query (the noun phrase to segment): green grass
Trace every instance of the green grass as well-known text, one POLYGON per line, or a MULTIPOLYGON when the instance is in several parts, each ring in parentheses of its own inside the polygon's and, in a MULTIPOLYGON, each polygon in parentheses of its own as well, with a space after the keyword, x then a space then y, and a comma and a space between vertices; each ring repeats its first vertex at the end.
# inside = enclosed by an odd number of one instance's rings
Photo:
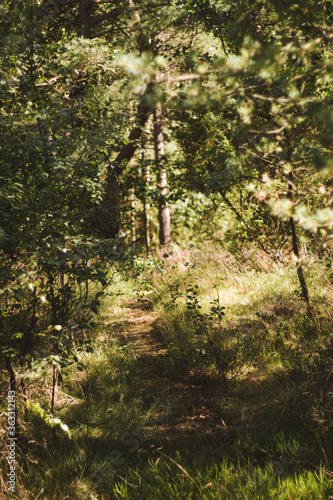
MULTIPOLYGON (((201 249, 181 253, 180 269, 177 265, 177 253, 166 260, 172 263, 160 265, 163 273, 146 273, 147 291, 140 292, 140 304, 152 309, 141 314, 154 315, 149 328, 142 318, 142 329, 130 318, 140 282, 119 282, 102 306, 92 352, 78 351, 77 356, 86 369, 79 371, 73 365, 64 370, 56 401, 56 414, 72 431, 71 439, 58 428, 55 433, 38 415, 29 414, 29 422, 24 421, 21 394, 17 394, 19 434, 17 449, 17 495, 6 495, 5 475, 1 476, 0 491, 4 498, 31 499, 188 499, 316 499, 333 498, 333 423, 332 373, 333 345, 332 313, 329 304, 333 303, 332 271, 319 262, 310 261, 306 265, 306 274, 314 307, 314 317, 309 317, 298 293, 298 285, 293 262, 284 267, 271 261, 255 265, 253 253, 239 260, 227 253, 215 248, 201 249), (213 301, 218 297, 226 315, 219 320, 216 314, 208 318, 213 301), (188 309, 195 299, 201 308, 188 309)), ((50 373, 47 385, 43 379, 34 381, 28 388, 28 397, 50 411, 50 373)), ((6 470, 6 453, 4 449, 2 472, 6 470)), ((6 429, 4 412, 1 418, 1 428, 6 429)), ((2 372, 1 377, 5 385, 6 374, 2 372)))
MULTIPOLYGON (((151 498, 176 499, 240 499, 244 500, 261 499, 320 499, 327 498, 330 491, 323 469, 316 472, 309 471, 297 472, 287 472, 285 463, 283 459, 274 463, 267 463, 265 467, 254 466, 250 463, 246 466, 234 465, 226 460, 203 468, 190 470, 178 454, 175 460, 163 457, 154 461, 152 459, 141 475, 136 471, 131 470, 125 479, 117 482, 113 489, 116 499, 147 499, 151 498)), ((290 468, 293 459, 289 459, 288 467, 290 468)))

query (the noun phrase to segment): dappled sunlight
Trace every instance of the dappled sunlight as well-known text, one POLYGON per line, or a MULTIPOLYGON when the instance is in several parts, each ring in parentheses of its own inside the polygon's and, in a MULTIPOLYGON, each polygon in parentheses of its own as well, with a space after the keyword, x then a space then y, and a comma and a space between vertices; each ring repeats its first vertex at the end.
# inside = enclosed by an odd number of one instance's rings
POLYGON ((2 0, 0 4, 0 412, 0 499, 19 500, 333 500, 333 181, 333 1, 205 0, 170 1, 102 0, 2 0))

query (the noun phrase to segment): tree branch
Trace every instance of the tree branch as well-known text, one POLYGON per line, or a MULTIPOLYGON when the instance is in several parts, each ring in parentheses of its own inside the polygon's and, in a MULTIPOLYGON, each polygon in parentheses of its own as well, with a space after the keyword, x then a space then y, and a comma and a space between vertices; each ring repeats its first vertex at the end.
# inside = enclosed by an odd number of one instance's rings
POLYGON ((122 10, 118 8, 115 8, 110 12, 103 14, 102 14, 91 19, 90 27, 91 25, 91 27, 95 26, 105 20, 117 17, 122 13, 122 10))
POLYGON ((197 73, 189 74, 185 74, 172 77, 168 76, 170 75, 165 76, 161 76, 156 78, 156 83, 161 83, 166 81, 172 83, 182 82, 187 81, 205 79, 207 75, 208 77, 210 73, 211 72, 208 72, 204 74, 195 74, 197 73))

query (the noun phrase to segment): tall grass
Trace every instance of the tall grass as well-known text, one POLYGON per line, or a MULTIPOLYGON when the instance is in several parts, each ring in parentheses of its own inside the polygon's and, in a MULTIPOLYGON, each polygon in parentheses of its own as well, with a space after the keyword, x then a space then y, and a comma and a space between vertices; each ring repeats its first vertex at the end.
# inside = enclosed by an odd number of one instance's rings
MULTIPOLYGON (((308 316, 300 296, 293 261, 281 266, 268 258, 254 265, 254 249, 237 258, 219 248, 202 247, 192 250, 177 250, 143 276, 146 291, 140 290, 140 281, 119 283, 100 310, 98 330, 92 343, 92 353, 78 348, 77 355, 83 369, 79 370, 73 365, 64 369, 56 400, 56 415, 72 430, 71 438, 59 429, 54 433, 40 416, 30 413, 28 421, 24 421, 22 395, 17 395, 19 406, 19 438, 17 448, 17 491, 15 495, 5 493, 6 450, 2 452, 3 463, 0 490, 3 498, 32 499, 199 499, 321 499, 333 497, 332 477, 333 422, 332 375, 333 347, 332 313, 329 305, 333 303, 332 270, 325 263, 308 260, 305 267, 314 309, 313 317, 308 316), (147 305, 157 318, 152 335, 157 335, 165 349, 159 354, 149 352, 138 354, 136 336, 127 336, 127 320, 137 298, 137 306, 147 305)), ((50 373, 28 388, 28 395, 47 410, 49 403, 50 373)), ((6 424, 5 401, 3 401, 1 423, 4 430, 6 424)))
POLYGON ((307 471, 299 472, 286 472, 283 461, 276 463, 267 463, 265 467, 256 466, 250 463, 246 466, 234 465, 225 459, 221 462, 199 469, 193 469, 187 466, 178 454, 174 460, 168 457, 149 461, 148 465, 141 473, 131 470, 125 479, 118 481, 113 488, 116 499, 146 499, 150 498, 167 499, 201 499, 205 500, 216 499, 258 500, 275 498, 285 500, 322 499, 327 498, 331 490, 323 469, 319 469, 318 472, 307 471))
MULTIPOLYGON (((332 310, 333 300, 332 271, 319 262, 309 258, 305 265, 307 278, 314 309, 313 317, 308 317, 301 297, 294 261, 283 265, 269 260, 267 255, 263 267, 259 261, 255 270, 253 266, 253 254, 249 260, 248 254, 238 261, 230 254, 217 248, 201 248, 184 257, 183 261, 189 258, 187 268, 182 261, 180 267, 172 264, 176 257, 171 256, 167 274, 161 276, 157 274, 152 279, 153 290, 147 300, 152 302, 159 315, 159 327, 169 342, 182 344, 195 338, 196 331, 194 317, 189 304, 187 289, 191 285, 196 287, 198 303, 197 313, 209 314, 214 301, 225 307, 225 315, 219 330, 232 333, 233 337, 239 332, 243 335, 256 332, 265 331, 265 343, 263 347, 266 354, 279 356, 279 352, 275 349, 278 345, 307 351, 313 349, 322 349, 331 333, 333 320, 332 310), (305 343, 308 337, 312 338, 308 347, 305 343)), ((214 331, 214 320, 210 326, 214 331)), ((287 352, 282 349, 283 355, 287 352)))

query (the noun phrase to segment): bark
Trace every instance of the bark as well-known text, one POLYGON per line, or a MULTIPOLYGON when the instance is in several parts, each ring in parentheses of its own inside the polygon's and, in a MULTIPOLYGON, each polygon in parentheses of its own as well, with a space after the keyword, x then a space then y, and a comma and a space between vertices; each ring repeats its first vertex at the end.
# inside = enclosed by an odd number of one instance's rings
POLYGON ((136 221, 135 202, 135 193, 134 186, 131 191, 131 235, 132 245, 134 245, 136 241, 136 221))
POLYGON ((27 398, 26 389, 23 377, 21 375, 21 386, 22 394, 24 409, 24 416, 25 422, 28 422, 28 413, 27 402, 27 398))
MULTIPOLYGON (((146 194, 144 194, 143 201, 143 225, 144 241, 146 252, 148 258, 150 251, 150 234, 149 230, 150 214, 150 209, 149 202, 146 197, 146 194)), ((143 168, 142 173, 143 181, 145 189, 149 186, 150 180, 150 167, 149 163, 144 164, 145 156, 145 144, 147 140, 147 136, 144 134, 142 138, 141 144, 142 152, 142 160, 143 168)))
POLYGON ((58 371, 56 366, 53 366, 52 377, 52 388, 51 407, 51 414, 54 415, 55 397, 56 390, 58 377, 58 371))
POLYGON ((117 17, 122 13, 122 9, 118 8, 116 8, 111 11, 107 13, 102 14, 92 18, 90 24, 91 27, 93 27, 104 21, 104 20, 113 19, 117 17))
MULTIPOLYGON (((291 216, 289 220, 290 225, 291 229, 293 250, 294 254, 297 259, 297 263, 296 265, 298 277, 302 293, 302 296, 307 306, 308 313, 313 316, 313 312, 309 296, 308 289, 304 272, 302 266, 299 261, 299 251, 297 235, 296 230, 296 225, 293 217, 291 216)), ((292 171, 289 171, 288 176, 288 184, 287 199, 292 201, 292 197, 293 189, 296 189, 294 182, 293 173, 292 171)), ((292 150, 290 138, 288 133, 285 129, 284 134, 286 138, 287 152, 287 159, 290 164, 292 160, 292 150)))
MULTIPOLYGON (((305 275, 302 266, 299 261, 299 252, 297 235, 296 230, 296 225, 293 217, 291 215, 290 220, 290 225, 291 229, 293 250, 294 254, 297 259, 296 267, 299 281, 301 288, 303 298, 307 306, 308 312, 312 314, 312 307, 310 301, 305 275)), ((294 185, 292 172, 289 172, 288 177, 288 191, 287 198, 292 201, 292 192, 294 185)))
POLYGON ((82 36, 85 38, 90 39, 91 37, 91 12, 90 12, 93 5, 93 1, 91 0, 80 0, 79 3, 79 24, 82 36))
POLYGON ((101 229, 102 233, 105 238, 114 238, 118 235, 120 226, 120 186, 121 176, 128 163, 133 157, 136 150, 139 145, 143 133, 143 129, 151 113, 153 112, 155 104, 154 95, 154 82, 149 82, 138 106, 136 126, 132 130, 126 145, 121 150, 114 161, 108 166, 106 184, 106 188, 104 198, 103 220, 101 224, 101 229))
POLYGON ((170 225, 170 213, 168 204, 165 199, 168 193, 167 184, 167 179, 164 155, 164 139, 162 119, 162 109, 160 103, 158 103, 154 111, 154 138, 155 160, 158 171, 157 180, 158 187, 160 191, 159 211, 158 215, 159 223, 159 240, 161 248, 169 245, 171 240, 170 225))
MULTIPOLYGON (((106 12, 93 16, 92 12, 95 5, 97 7, 99 2, 95 0, 81 0, 70 2, 67 0, 62 0, 61 3, 63 5, 69 5, 73 4, 78 3, 79 7, 79 17, 78 22, 81 34, 84 38, 90 39, 96 35, 92 33, 92 29, 100 24, 104 21, 115 19, 123 13, 123 9, 119 7, 115 7, 107 12, 106 12)), ((112 1, 108 2, 103 2, 112 6, 112 1)))
POLYGON ((9 391, 14 391, 16 392, 17 385, 16 384, 16 379, 14 369, 10 358, 6 356, 5 361, 7 370, 9 374, 9 391))

